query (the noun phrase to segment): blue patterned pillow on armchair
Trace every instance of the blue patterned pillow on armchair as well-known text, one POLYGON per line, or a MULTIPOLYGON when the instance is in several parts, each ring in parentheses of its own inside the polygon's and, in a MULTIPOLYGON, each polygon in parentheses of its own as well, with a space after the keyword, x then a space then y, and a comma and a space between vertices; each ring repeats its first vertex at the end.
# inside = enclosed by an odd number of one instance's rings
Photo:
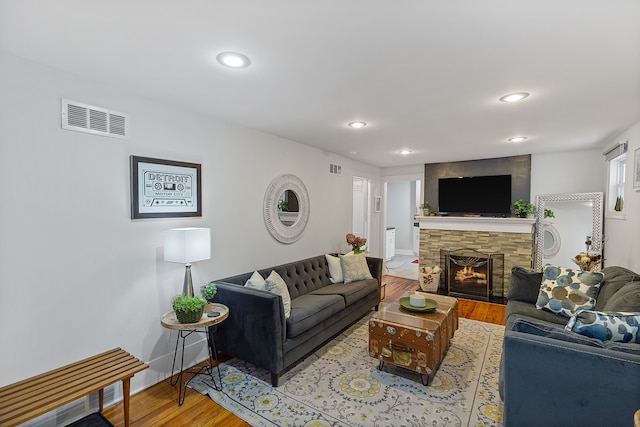
POLYGON ((570 319, 565 328, 567 330, 571 330, 585 336, 598 339, 602 341, 610 341, 626 343, 635 343, 640 344, 640 336, 639 332, 640 322, 640 313, 636 312, 603 312, 587 310, 580 310, 570 319))

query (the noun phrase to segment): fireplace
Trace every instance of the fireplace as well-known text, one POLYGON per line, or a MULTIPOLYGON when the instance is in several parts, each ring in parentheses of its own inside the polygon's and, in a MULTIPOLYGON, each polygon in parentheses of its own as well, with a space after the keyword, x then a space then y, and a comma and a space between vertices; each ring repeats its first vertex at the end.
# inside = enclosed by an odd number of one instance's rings
POLYGON ((472 249, 467 248, 455 250, 441 250, 441 267, 444 271, 444 285, 448 295, 457 296, 489 301, 493 298, 502 298, 504 294, 504 254, 483 252, 472 249))

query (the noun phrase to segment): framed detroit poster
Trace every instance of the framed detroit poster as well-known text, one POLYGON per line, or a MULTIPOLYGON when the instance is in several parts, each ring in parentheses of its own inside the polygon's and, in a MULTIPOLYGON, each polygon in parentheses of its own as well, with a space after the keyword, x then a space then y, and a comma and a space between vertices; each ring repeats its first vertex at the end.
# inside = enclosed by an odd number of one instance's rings
POLYGON ((202 216, 201 199, 201 164, 136 156, 131 155, 130 159, 131 183, 131 219, 147 218, 196 217, 202 216))

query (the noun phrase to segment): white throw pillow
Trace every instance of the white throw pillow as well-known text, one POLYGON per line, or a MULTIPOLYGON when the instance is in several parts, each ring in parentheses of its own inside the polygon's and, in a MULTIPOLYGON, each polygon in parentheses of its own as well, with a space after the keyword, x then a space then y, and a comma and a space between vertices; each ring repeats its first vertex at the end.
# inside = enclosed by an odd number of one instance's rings
POLYGON ((245 284, 244 286, 250 288, 262 290, 266 290, 266 286, 265 279, 256 271, 254 271, 254 272, 250 278, 245 284))
POLYGON ((341 256, 340 257, 343 275, 345 284, 360 280, 373 279, 366 260, 366 254, 357 254, 341 256))
POLYGON ((331 278, 330 279, 332 283, 340 283, 344 281, 343 273, 341 265, 341 261, 339 257, 326 254, 326 258, 328 265, 331 278))
POLYGON ((285 316, 287 319, 291 313, 291 300, 287 285, 280 275, 273 270, 272 271, 265 281, 265 290, 267 291, 281 296, 283 301, 285 316))

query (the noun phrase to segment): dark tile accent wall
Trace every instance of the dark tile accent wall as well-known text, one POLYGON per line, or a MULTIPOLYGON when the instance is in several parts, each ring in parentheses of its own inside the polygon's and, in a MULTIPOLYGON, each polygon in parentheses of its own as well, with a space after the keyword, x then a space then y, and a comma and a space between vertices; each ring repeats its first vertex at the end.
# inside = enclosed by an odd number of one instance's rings
POLYGON ((530 200, 531 168, 531 155, 526 155, 508 157, 455 162, 425 164, 424 183, 424 200, 428 201, 432 210, 438 211, 438 178, 498 175, 512 174, 512 203, 519 199, 530 200))

